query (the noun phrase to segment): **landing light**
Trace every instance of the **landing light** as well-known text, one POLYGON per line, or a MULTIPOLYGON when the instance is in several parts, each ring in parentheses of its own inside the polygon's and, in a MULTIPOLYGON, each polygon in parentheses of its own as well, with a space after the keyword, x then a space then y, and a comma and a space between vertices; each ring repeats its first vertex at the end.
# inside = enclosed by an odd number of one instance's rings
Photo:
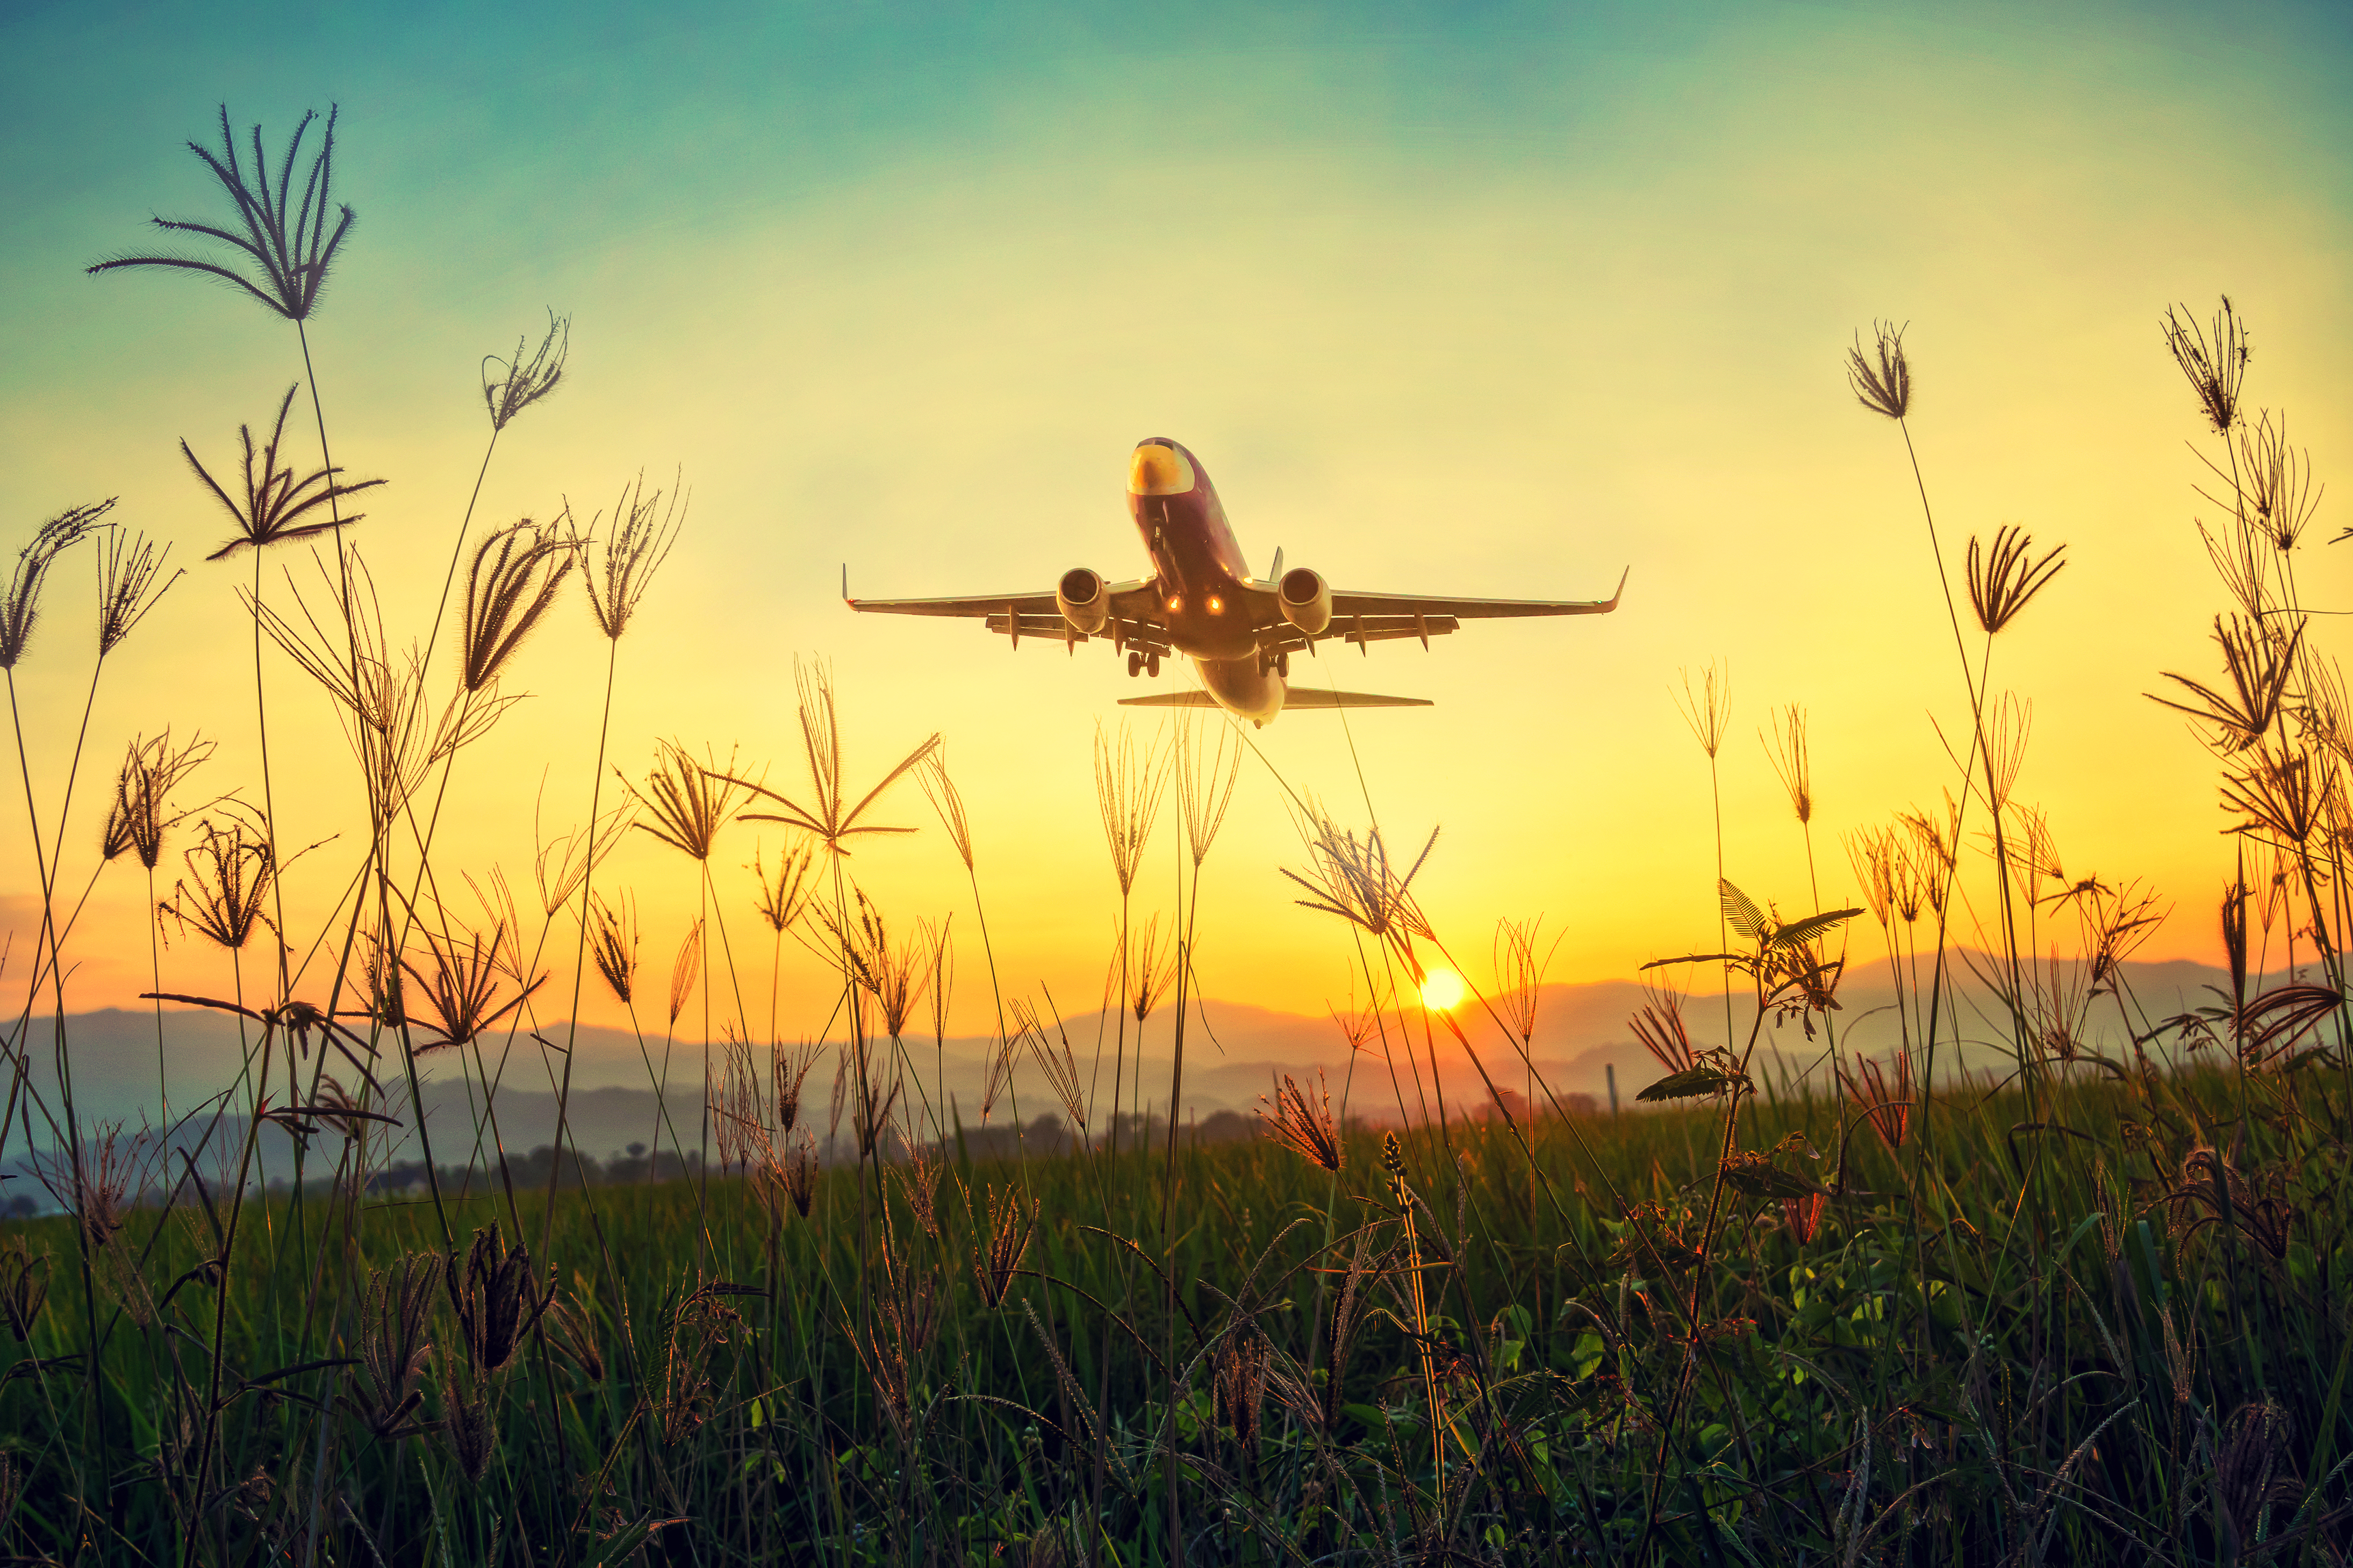
POLYGON ((1181 613, 1182 600, 1180 595, 1179 597, 1172 597, 1166 601, 1166 611, 1171 615, 1181 613))
POLYGON ((1212 614, 1222 613, 1222 603, 1220 598, 1213 596, 1208 600, 1208 608, 1212 614))
POLYGON ((1437 969, 1429 973, 1420 989, 1420 994, 1425 1005, 1432 1010, 1442 1012, 1451 1011, 1463 1000, 1467 993, 1465 983, 1458 973, 1447 969, 1437 969))

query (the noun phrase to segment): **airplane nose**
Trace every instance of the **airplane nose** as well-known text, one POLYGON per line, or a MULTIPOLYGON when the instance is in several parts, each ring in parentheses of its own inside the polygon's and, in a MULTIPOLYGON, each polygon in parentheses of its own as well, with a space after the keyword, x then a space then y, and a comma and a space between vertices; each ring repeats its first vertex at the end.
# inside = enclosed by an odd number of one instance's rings
POLYGON ((1143 496, 1178 495, 1195 489, 1196 479, 1189 463, 1183 455, 1168 445, 1155 440, 1139 445, 1133 454, 1128 490, 1133 494, 1143 496))

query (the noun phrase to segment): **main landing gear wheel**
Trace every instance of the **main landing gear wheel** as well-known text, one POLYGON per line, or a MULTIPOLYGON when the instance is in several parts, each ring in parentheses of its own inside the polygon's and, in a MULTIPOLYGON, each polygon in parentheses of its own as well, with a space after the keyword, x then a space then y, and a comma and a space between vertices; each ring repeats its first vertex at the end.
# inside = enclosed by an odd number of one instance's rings
POLYGON ((1288 675, 1288 651, 1277 652, 1274 662, 1275 673, 1287 679, 1288 675))
POLYGON ((1145 674, 1155 679, 1160 673, 1160 656, 1156 651, 1146 656, 1145 661, 1145 674))
POLYGON ((1131 678, 1137 677, 1143 667, 1144 661, 1143 657, 1138 651, 1129 651, 1126 661, 1127 675, 1131 678))

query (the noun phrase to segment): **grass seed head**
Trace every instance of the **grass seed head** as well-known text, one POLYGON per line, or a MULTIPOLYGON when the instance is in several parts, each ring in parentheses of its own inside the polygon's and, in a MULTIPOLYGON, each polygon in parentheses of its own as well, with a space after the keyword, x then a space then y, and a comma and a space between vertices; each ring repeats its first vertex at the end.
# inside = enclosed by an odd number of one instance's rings
POLYGON ((432 1308, 440 1279, 441 1260, 428 1254, 406 1255, 387 1268, 372 1273, 364 1296, 358 1348, 361 1365, 357 1396, 343 1401, 379 1439, 394 1440, 430 1430, 430 1426, 411 1420, 425 1397, 417 1384, 427 1369, 433 1347, 428 1339, 432 1308))
POLYGON ((187 876, 176 881, 171 897, 158 905, 159 917, 172 919, 184 931, 190 928, 224 948, 240 951, 259 926, 269 924, 262 909, 277 869, 272 845, 261 828, 235 815, 226 815, 221 821, 207 816, 197 823, 197 842, 183 852, 187 876))
POLYGON ((601 633, 616 643, 630 624, 655 574, 676 542, 689 509, 681 476, 675 479, 666 505, 663 491, 646 494, 642 471, 631 484, 624 487, 612 510, 610 531, 599 535, 596 518, 585 533, 575 532, 572 542, 584 563, 584 577, 593 616, 601 633))
POLYGON ((116 527, 108 531, 100 563, 99 649, 101 658, 111 652, 154 606, 184 573, 175 569, 169 577, 162 576, 171 547, 167 542, 160 547, 148 537, 116 527))
POLYGON ((142 865, 152 872, 159 864, 164 834, 183 818, 168 805, 168 796, 180 781, 214 752, 214 743, 194 735, 185 745, 174 750, 168 730, 153 738, 133 737, 116 783, 100 843, 104 859, 112 860, 127 851, 135 852, 142 865))
POLYGON ((48 1287, 49 1260, 47 1255, 32 1256, 23 1235, 11 1235, 0 1243, 0 1318, 5 1320, 14 1340, 21 1345, 28 1342, 45 1304, 48 1287))
POLYGON ((575 548, 556 525, 543 526, 527 518, 491 531, 477 545, 468 570, 461 637, 462 684, 468 692, 478 692, 491 684, 552 606, 578 558, 575 548))
POLYGON ((1002 1304, 1029 1245, 1037 1222, 1038 1205, 1033 1200, 1025 1210, 1020 1190, 1010 1187, 1000 1196, 992 1185, 985 1190, 984 1207, 986 1220, 985 1245, 975 1247, 974 1263, 976 1277, 984 1300, 992 1310, 1002 1304))
POLYGON ((1897 422, 1906 418, 1913 387, 1902 339, 1905 329, 1884 321, 1874 321, 1874 342, 1868 356, 1859 334, 1846 359, 1851 388, 1863 407, 1897 422))
POLYGON ((559 317, 550 309, 548 330, 538 350, 526 360, 527 336, 519 336, 517 349, 510 360, 487 355, 481 363, 483 397, 495 431, 501 431, 525 408, 552 393, 561 382, 568 354, 569 317, 559 317), (493 365, 501 372, 494 379, 489 373, 493 365))
POLYGON ((617 908, 599 895, 592 895, 588 939, 592 959, 597 971, 617 1000, 627 1006, 632 1003, 635 978, 638 965, 639 933, 633 902, 626 893, 617 908))
POLYGON ((554 1298, 555 1287, 553 1265, 543 1285, 534 1279, 528 1249, 520 1245, 508 1251, 497 1225, 479 1230, 463 1258, 454 1250, 444 1259, 443 1280, 470 1363, 481 1373, 495 1373, 509 1363, 554 1298))
POLYGON ((24 656, 38 617, 40 600, 48 572, 61 553, 90 534, 116 503, 112 497, 105 500, 70 508, 44 522, 32 540, 19 551, 4 598, 0 598, 0 670, 13 670, 24 656))
POLYGON ((364 520, 364 514, 341 515, 335 504, 343 499, 387 482, 380 479, 349 481, 338 478, 343 468, 325 466, 300 477, 290 466, 280 468, 279 457, 292 401, 300 385, 295 384, 284 394, 268 440, 257 450, 250 426, 239 426, 243 467, 243 500, 233 498, 202 464, 184 437, 180 443, 185 460, 228 514, 238 531, 206 559, 218 562, 243 546, 259 549, 280 542, 309 538, 348 527, 364 520), (322 506, 331 510, 327 521, 306 521, 322 506))
POLYGON ((1811 784, 1807 718, 1804 708, 1792 703, 1777 711, 1773 728, 1760 732, 1760 739, 1790 801, 1793 812, 1801 825, 1809 825, 1814 809, 1811 784))
POLYGON ((732 777, 735 752, 723 771, 708 747, 704 764, 696 763, 681 743, 672 741, 657 743, 656 762, 642 790, 620 775, 624 786, 646 815, 633 826, 699 861, 708 861, 716 834, 751 786, 732 777))
POLYGON ((1266 1108, 1265 1096, 1258 1111, 1269 1137, 1328 1172, 1338 1173, 1345 1162, 1345 1149, 1341 1131, 1331 1110, 1328 1089, 1320 1068, 1317 1075, 1319 1096, 1312 1100, 1291 1075, 1282 1075, 1273 1092, 1271 1113, 1266 1108))
POLYGON ((86 268, 91 274, 128 268, 156 268, 192 271, 216 277, 238 289, 283 318, 299 322, 310 317, 324 287, 329 269, 356 218, 348 204, 333 204, 333 223, 330 228, 331 191, 337 106, 332 106, 298 201, 293 187, 296 161, 316 111, 306 112, 285 147, 274 187, 259 123, 250 129, 251 173, 242 163, 224 102, 219 109, 220 149, 218 154, 193 141, 186 144, 223 187, 234 209, 233 227, 189 220, 151 219, 160 230, 201 236, 226 246, 240 259, 229 265, 178 255, 131 256, 109 258, 86 268), (237 269, 250 263, 252 275, 237 269))
POLYGON ((2038 561, 2033 558, 2031 535, 2013 524, 1999 528, 1989 547, 1972 535, 1966 554, 1966 575, 1972 605, 1981 629, 1990 636, 2002 632, 2064 565, 2064 544, 2052 548, 2038 561))
POLYGON ((2219 434, 2228 435, 2239 417, 2240 389, 2251 352, 2249 335, 2226 294, 2212 320, 2211 332, 2201 329, 2185 307, 2168 307, 2160 327, 2168 351, 2188 381, 2210 426, 2219 434))

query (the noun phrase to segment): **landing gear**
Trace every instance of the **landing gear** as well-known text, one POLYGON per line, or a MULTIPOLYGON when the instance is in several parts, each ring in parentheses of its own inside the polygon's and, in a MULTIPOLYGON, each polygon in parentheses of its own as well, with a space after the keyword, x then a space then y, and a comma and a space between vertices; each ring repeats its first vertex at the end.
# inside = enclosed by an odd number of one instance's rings
POLYGON ((1271 654, 1261 650, 1258 657, 1257 663, 1258 673, 1262 678, 1271 673, 1288 678, 1288 651, 1281 651, 1271 654))
POLYGON ((1288 675, 1288 650, 1277 652, 1274 662, 1275 673, 1287 679, 1288 675))
POLYGON ((1145 661, 1141 653, 1132 650, 1127 654, 1126 662, 1127 674, 1131 679, 1138 676, 1145 661))
POLYGON ((1160 656, 1156 651, 1146 655, 1145 661, 1145 671, 1149 677, 1155 678, 1160 674, 1160 656))

